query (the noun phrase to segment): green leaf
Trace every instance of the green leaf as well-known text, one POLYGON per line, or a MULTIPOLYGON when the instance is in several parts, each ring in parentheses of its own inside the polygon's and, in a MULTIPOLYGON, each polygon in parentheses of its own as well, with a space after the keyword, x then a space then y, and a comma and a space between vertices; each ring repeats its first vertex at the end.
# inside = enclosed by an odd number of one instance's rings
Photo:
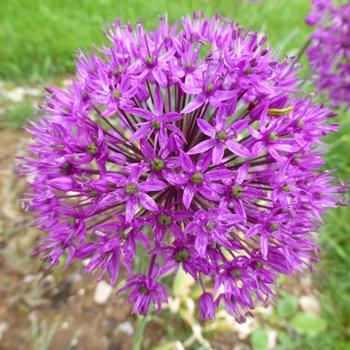
POLYGON ((298 333, 308 335, 316 335, 322 332, 327 328, 327 324, 326 320, 325 320, 319 316, 311 314, 303 313, 298 313, 291 321, 292 326, 298 333))
POLYGON ((277 304, 277 312, 280 317, 287 318, 287 319, 292 317, 296 314, 298 306, 298 299, 296 296, 290 295, 286 295, 286 296, 280 299, 277 304))
POLYGON ((350 342, 337 342, 335 348, 335 350, 346 350, 350 349, 350 342))
POLYGON ((266 330, 261 328, 257 328, 251 335, 251 343, 253 350, 267 350, 268 346, 268 334, 266 330))
POLYGON ((287 347, 291 347, 295 342, 287 333, 282 331, 283 332, 279 332, 278 337, 279 344, 281 344, 283 348, 287 347))

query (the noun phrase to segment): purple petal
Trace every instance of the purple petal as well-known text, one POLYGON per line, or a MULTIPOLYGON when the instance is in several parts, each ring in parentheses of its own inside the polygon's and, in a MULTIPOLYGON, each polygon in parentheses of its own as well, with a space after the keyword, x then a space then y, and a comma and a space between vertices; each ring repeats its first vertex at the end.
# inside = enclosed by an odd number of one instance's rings
POLYGON ((222 101, 230 99, 233 99, 236 95, 236 91, 218 90, 217 90, 214 95, 218 100, 222 101))
POLYGON ((268 151, 273 158, 278 161, 284 161, 285 159, 285 157, 284 157, 279 154, 274 146, 275 145, 272 145, 268 147, 268 151))
POLYGON ((136 165, 130 166, 131 168, 130 174, 129 178, 130 182, 137 182, 141 175, 142 169, 143 168, 139 165, 136 165))
POLYGON ((160 56, 158 60, 161 62, 165 63, 169 61, 174 55, 176 52, 177 51, 173 48, 169 48, 165 53, 160 56))
POLYGON ((195 192, 194 187, 192 186, 186 186, 183 193, 183 203, 186 209, 188 209, 190 206, 194 196, 195 192))
POLYGON ((144 208, 150 211, 157 211, 158 209, 158 207, 156 203, 151 197, 146 194, 142 192, 139 195, 140 203, 144 208))
POLYGON ((191 112, 197 109, 203 105, 206 101, 208 99, 202 95, 198 95, 200 96, 195 97, 195 99, 185 106, 185 107, 181 112, 181 113, 186 114, 191 112))
POLYGON ((203 185, 199 187, 198 190, 203 197, 207 199, 209 199, 215 201, 220 201, 220 196, 210 187, 206 185, 203 185))
MULTIPOLYGON (((199 69, 198 69, 196 73, 196 71, 193 73, 187 73, 185 78, 185 82, 186 86, 194 86, 198 85, 198 82, 201 81, 202 78, 201 73, 198 73, 199 69)), ((197 94, 198 94, 203 90, 200 88, 197 89, 200 90, 197 94)))
POLYGON ((252 150, 252 156, 255 157, 259 156, 261 154, 264 149, 265 148, 263 143, 261 142, 257 142, 253 145, 252 150))
POLYGON ((100 179, 95 181, 94 184, 100 185, 104 185, 106 186, 108 181, 109 182, 115 184, 116 184, 119 186, 125 185, 127 182, 128 181, 126 177, 120 174, 110 173, 109 173, 104 176, 104 177, 100 179))
POLYGON ((168 112, 164 114, 163 115, 163 116, 158 118, 159 121, 170 122, 179 120, 183 119, 183 115, 179 113, 175 112, 168 112))
POLYGON ((127 222, 131 222, 131 221, 134 217, 135 216, 138 205, 138 202, 136 197, 134 196, 130 197, 129 197, 126 203, 126 209, 125 207, 126 216, 126 220, 127 222))
POLYGON ((222 105, 218 110, 215 117, 215 132, 218 131, 222 131, 225 127, 227 119, 227 109, 226 105, 222 105))
POLYGON ((216 170, 212 170, 206 173, 205 174, 206 179, 207 179, 210 181, 222 180, 227 179, 231 179, 233 175, 233 172, 227 169, 218 169, 216 170))
POLYGON ((220 164, 223 158, 224 152, 224 147, 223 143, 220 142, 216 144, 217 145, 213 148, 212 155, 212 160, 214 165, 216 165, 220 164))
POLYGON ((167 78, 162 69, 158 68, 159 69, 153 69, 152 73, 154 78, 161 87, 166 87, 167 85, 167 78))
POLYGON ((148 238, 144 233, 140 232, 138 232, 137 237, 137 239, 143 246, 144 247, 149 249, 150 247, 150 242, 148 238))
POLYGON ((237 173, 236 179, 236 183, 241 184, 242 184, 246 176, 247 176, 250 164, 250 162, 246 162, 240 167, 237 173))
POLYGON ((180 79, 179 83, 182 90, 184 92, 187 94, 193 95, 197 95, 201 93, 202 92, 202 88, 200 87, 196 87, 192 85, 188 84, 184 84, 180 79))
POLYGON ((261 253, 264 260, 266 260, 268 252, 268 237, 264 234, 263 234, 260 240, 261 249, 261 253))
POLYGON ((73 187, 74 182, 73 181, 70 177, 66 176, 60 176, 62 177, 57 177, 48 181, 49 185, 58 190, 64 191, 68 191, 72 189, 73 187))
POLYGON ((156 154, 155 150, 152 147, 146 140, 141 140, 140 143, 141 150, 144 155, 145 155, 148 160, 155 158, 156 154))
POLYGON ((151 181, 146 181, 140 184, 139 187, 142 192, 160 191, 165 189, 166 187, 167 189, 167 184, 162 181, 158 180, 149 180, 151 181))
POLYGON ((128 111, 129 115, 130 114, 136 115, 143 118, 147 120, 151 120, 154 116, 154 114, 150 111, 146 109, 138 108, 133 108, 128 111))
MULTIPOLYGON (((108 154, 108 160, 119 165, 124 165, 127 159, 125 155, 118 153, 114 152, 116 153, 110 154, 112 153, 108 154)), ((102 161, 105 162, 105 159, 102 161)))
POLYGON ((206 253, 207 247, 209 240, 208 235, 203 232, 204 231, 199 231, 196 236, 195 243, 195 248, 199 255, 199 256, 204 257, 206 253))
POLYGON ((192 171, 194 167, 193 163, 191 159, 188 154, 180 150, 180 156, 182 167, 184 170, 188 171, 192 171))
POLYGON ((168 136, 167 131, 165 127, 162 127, 158 135, 160 142, 160 143, 162 146, 163 147, 167 145, 168 141, 168 136))
POLYGON ((252 137, 258 140, 262 139, 262 134, 258 131, 249 126, 248 129, 249 132, 252 137))
POLYGON ((295 147, 289 144, 274 144, 274 148, 278 150, 283 151, 290 153, 292 152, 296 152, 296 151, 295 147))
POLYGON ((209 101, 210 105, 216 108, 219 108, 222 104, 220 100, 214 96, 210 96, 209 99, 209 101))
POLYGON ((139 88, 138 84, 135 84, 132 86, 127 90, 123 93, 123 96, 129 99, 130 99, 135 96, 135 95, 137 92, 139 88))
POLYGON ((156 114, 160 116, 161 115, 163 114, 163 98, 160 90, 158 86, 155 87, 154 96, 154 108, 156 112, 156 114))
POLYGON ((129 140, 130 142, 134 142, 145 137, 146 137, 150 130, 148 121, 147 123, 143 124, 141 124, 142 126, 133 134, 129 140))
POLYGON ((239 143, 235 141, 231 140, 227 140, 226 142, 226 146, 227 146, 229 150, 238 156, 242 157, 247 158, 251 157, 251 152, 246 148, 239 143))
POLYGON ((102 116, 107 117, 111 116, 111 115, 115 114, 115 113, 118 109, 119 105, 116 103, 112 103, 103 111, 102 116))
POLYGON ((250 238, 258 234, 260 229, 260 225, 255 225, 251 227, 246 231, 246 235, 245 233, 246 238, 250 238))
POLYGON ((203 141, 198 144, 189 150, 187 153, 191 155, 193 154, 197 154, 205 152, 210 149, 214 147, 217 141, 210 139, 203 141))
POLYGON ((260 129, 263 133, 264 132, 266 131, 266 127, 268 119, 268 104, 266 103, 263 109, 260 113, 260 119, 259 121, 260 125, 260 129))
POLYGON ((185 184, 188 180, 188 176, 187 176, 184 174, 171 173, 167 172, 163 172, 163 175, 164 177, 170 184, 175 185, 181 185, 185 184))
POLYGON ((206 135, 210 137, 214 137, 216 132, 216 131, 215 127, 209 124, 206 120, 202 119, 198 119, 197 122, 197 124, 200 130, 206 135))
POLYGON ((120 259, 119 254, 120 256, 118 249, 115 254, 112 255, 112 258, 108 265, 108 273, 110 277, 110 282, 113 287, 116 283, 119 275, 119 267, 120 259))
POLYGON ((185 142, 186 142, 186 139, 180 130, 180 129, 175 126, 176 125, 171 124, 167 124, 166 127, 166 128, 170 130, 179 137, 185 142))
POLYGON ((211 164, 212 159, 211 152, 207 152, 207 153, 202 154, 197 162, 196 168, 198 171, 202 171, 202 172, 206 171, 211 164))

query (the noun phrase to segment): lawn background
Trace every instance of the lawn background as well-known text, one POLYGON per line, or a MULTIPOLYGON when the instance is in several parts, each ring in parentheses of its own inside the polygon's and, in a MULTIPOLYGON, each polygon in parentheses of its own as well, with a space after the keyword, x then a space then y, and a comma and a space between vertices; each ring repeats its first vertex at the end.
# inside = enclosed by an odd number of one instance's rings
POLYGON ((310 31, 304 24, 304 18, 309 9, 308 0, 264 0, 253 4, 246 0, 237 1, 233 0, 157 0, 153 1, 137 0, 120 1, 108 0, 0 0, 0 42, 4 44, 0 48, 0 78, 8 80, 18 80, 28 79, 35 80, 74 71, 74 52, 78 49, 92 48, 92 44, 99 44, 105 40, 100 30, 106 21, 111 22, 116 16, 134 23, 141 17, 148 28, 156 25, 158 16, 167 13, 171 21, 199 9, 204 10, 207 16, 211 16, 217 12, 231 18, 235 18, 244 27, 267 32, 274 47, 281 46, 283 52, 287 52, 291 49, 301 46, 310 31), (286 48, 283 43, 288 43, 286 48))

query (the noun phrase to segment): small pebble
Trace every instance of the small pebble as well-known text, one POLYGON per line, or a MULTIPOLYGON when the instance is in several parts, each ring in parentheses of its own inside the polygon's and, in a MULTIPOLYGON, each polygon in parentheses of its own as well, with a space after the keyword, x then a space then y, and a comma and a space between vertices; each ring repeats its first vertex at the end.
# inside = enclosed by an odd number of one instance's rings
POLYGON ((305 295, 300 297, 299 302, 301 307, 305 312, 318 315, 320 312, 320 306, 319 302, 315 296, 309 295, 305 295))
POLYGON ((255 327, 255 321, 251 319, 247 318, 246 322, 240 324, 238 323, 236 324, 236 328, 238 335, 239 339, 241 339, 242 340, 247 338, 253 331, 255 327))
POLYGON ((21 102, 24 98, 25 94, 25 89, 21 87, 18 87, 9 91, 4 91, 3 95, 4 95, 5 98, 17 103, 21 102))
POLYGON ((63 330, 67 330, 69 327, 69 323, 67 322, 63 322, 62 324, 62 328, 63 330))
POLYGON ((101 305, 105 304, 111 295, 112 293, 113 288, 107 283, 104 281, 100 281, 97 285, 94 294, 94 302, 99 305, 101 305))
POLYGON ((275 349, 276 347, 278 335, 278 333, 277 331, 273 329, 270 329, 267 331, 268 335, 268 349, 271 350, 275 349))
POLYGON ((0 322, 0 340, 1 340, 3 335, 8 328, 9 328, 9 324, 6 322, 0 322))
POLYGON ((131 323, 132 322, 127 321, 120 324, 119 323, 118 329, 122 332, 130 336, 133 335, 134 331, 134 329, 131 323))

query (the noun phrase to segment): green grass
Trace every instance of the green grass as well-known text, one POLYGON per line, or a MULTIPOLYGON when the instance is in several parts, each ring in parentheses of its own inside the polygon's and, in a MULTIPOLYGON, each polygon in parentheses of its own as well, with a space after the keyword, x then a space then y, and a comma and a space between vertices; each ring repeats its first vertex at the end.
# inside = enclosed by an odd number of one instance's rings
MULTIPOLYGON (((350 349, 350 236, 350 228, 349 223, 350 211, 350 207, 332 209, 329 214, 325 219, 325 225, 321 227, 320 234, 320 241, 322 249, 320 259, 320 274, 317 282, 322 292, 321 300, 325 317, 329 320, 330 329, 327 338, 332 338, 334 341, 331 348, 338 350, 345 350, 350 349)), ((345 183, 349 183, 350 165, 350 159, 349 155, 350 145, 350 113, 340 112, 337 121, 340 125, 340 129, 336 134, 328 136, 326 140, 330 147, 329 152, 326 157, 327 168, 336 170, 335 174, 337 178, 345 183)))
POLYGON ((0 119, 1 123, 0 124, 4 127, 12 128, 13 129, 17 129, 21 127, 25 123, 28 118, 32 117, 35 108, 31 102, 25 102, 18 105, 13 105, 9 107, 4 115, 0 119))
POLYGON ((74 70, 74 55, 77 49, 93 48, 93 44, 100 44, 105 40, 100 30, 106 21, 111 22, 114 18, 121 17, 124 21, 131 20, 134 24, 141 16, 147 27, 155 26, 157 22, 157 16, 167 12, 172 21, 186 14, 190 14, 195 10, 204 10, 209 17, 217 11, 230 18, 236 18, 238 22, 248 28, 261 29, 270 36, 271 42, 275 47, 288 43, 287 47, 282 47, 285 51, 298 48, 306 39, 308 30, 304 23, 304 18, 309 8, 307 0, 265 0, 253 5, 245 0, 158 0, 154 1, 136 0, 83 0, 79 1, 65 0, 1 0, 0 5, 0 42, 4 44, 0 46, 0 79, 11 80, 38 80, 55 75, 70 73, 74 70))

